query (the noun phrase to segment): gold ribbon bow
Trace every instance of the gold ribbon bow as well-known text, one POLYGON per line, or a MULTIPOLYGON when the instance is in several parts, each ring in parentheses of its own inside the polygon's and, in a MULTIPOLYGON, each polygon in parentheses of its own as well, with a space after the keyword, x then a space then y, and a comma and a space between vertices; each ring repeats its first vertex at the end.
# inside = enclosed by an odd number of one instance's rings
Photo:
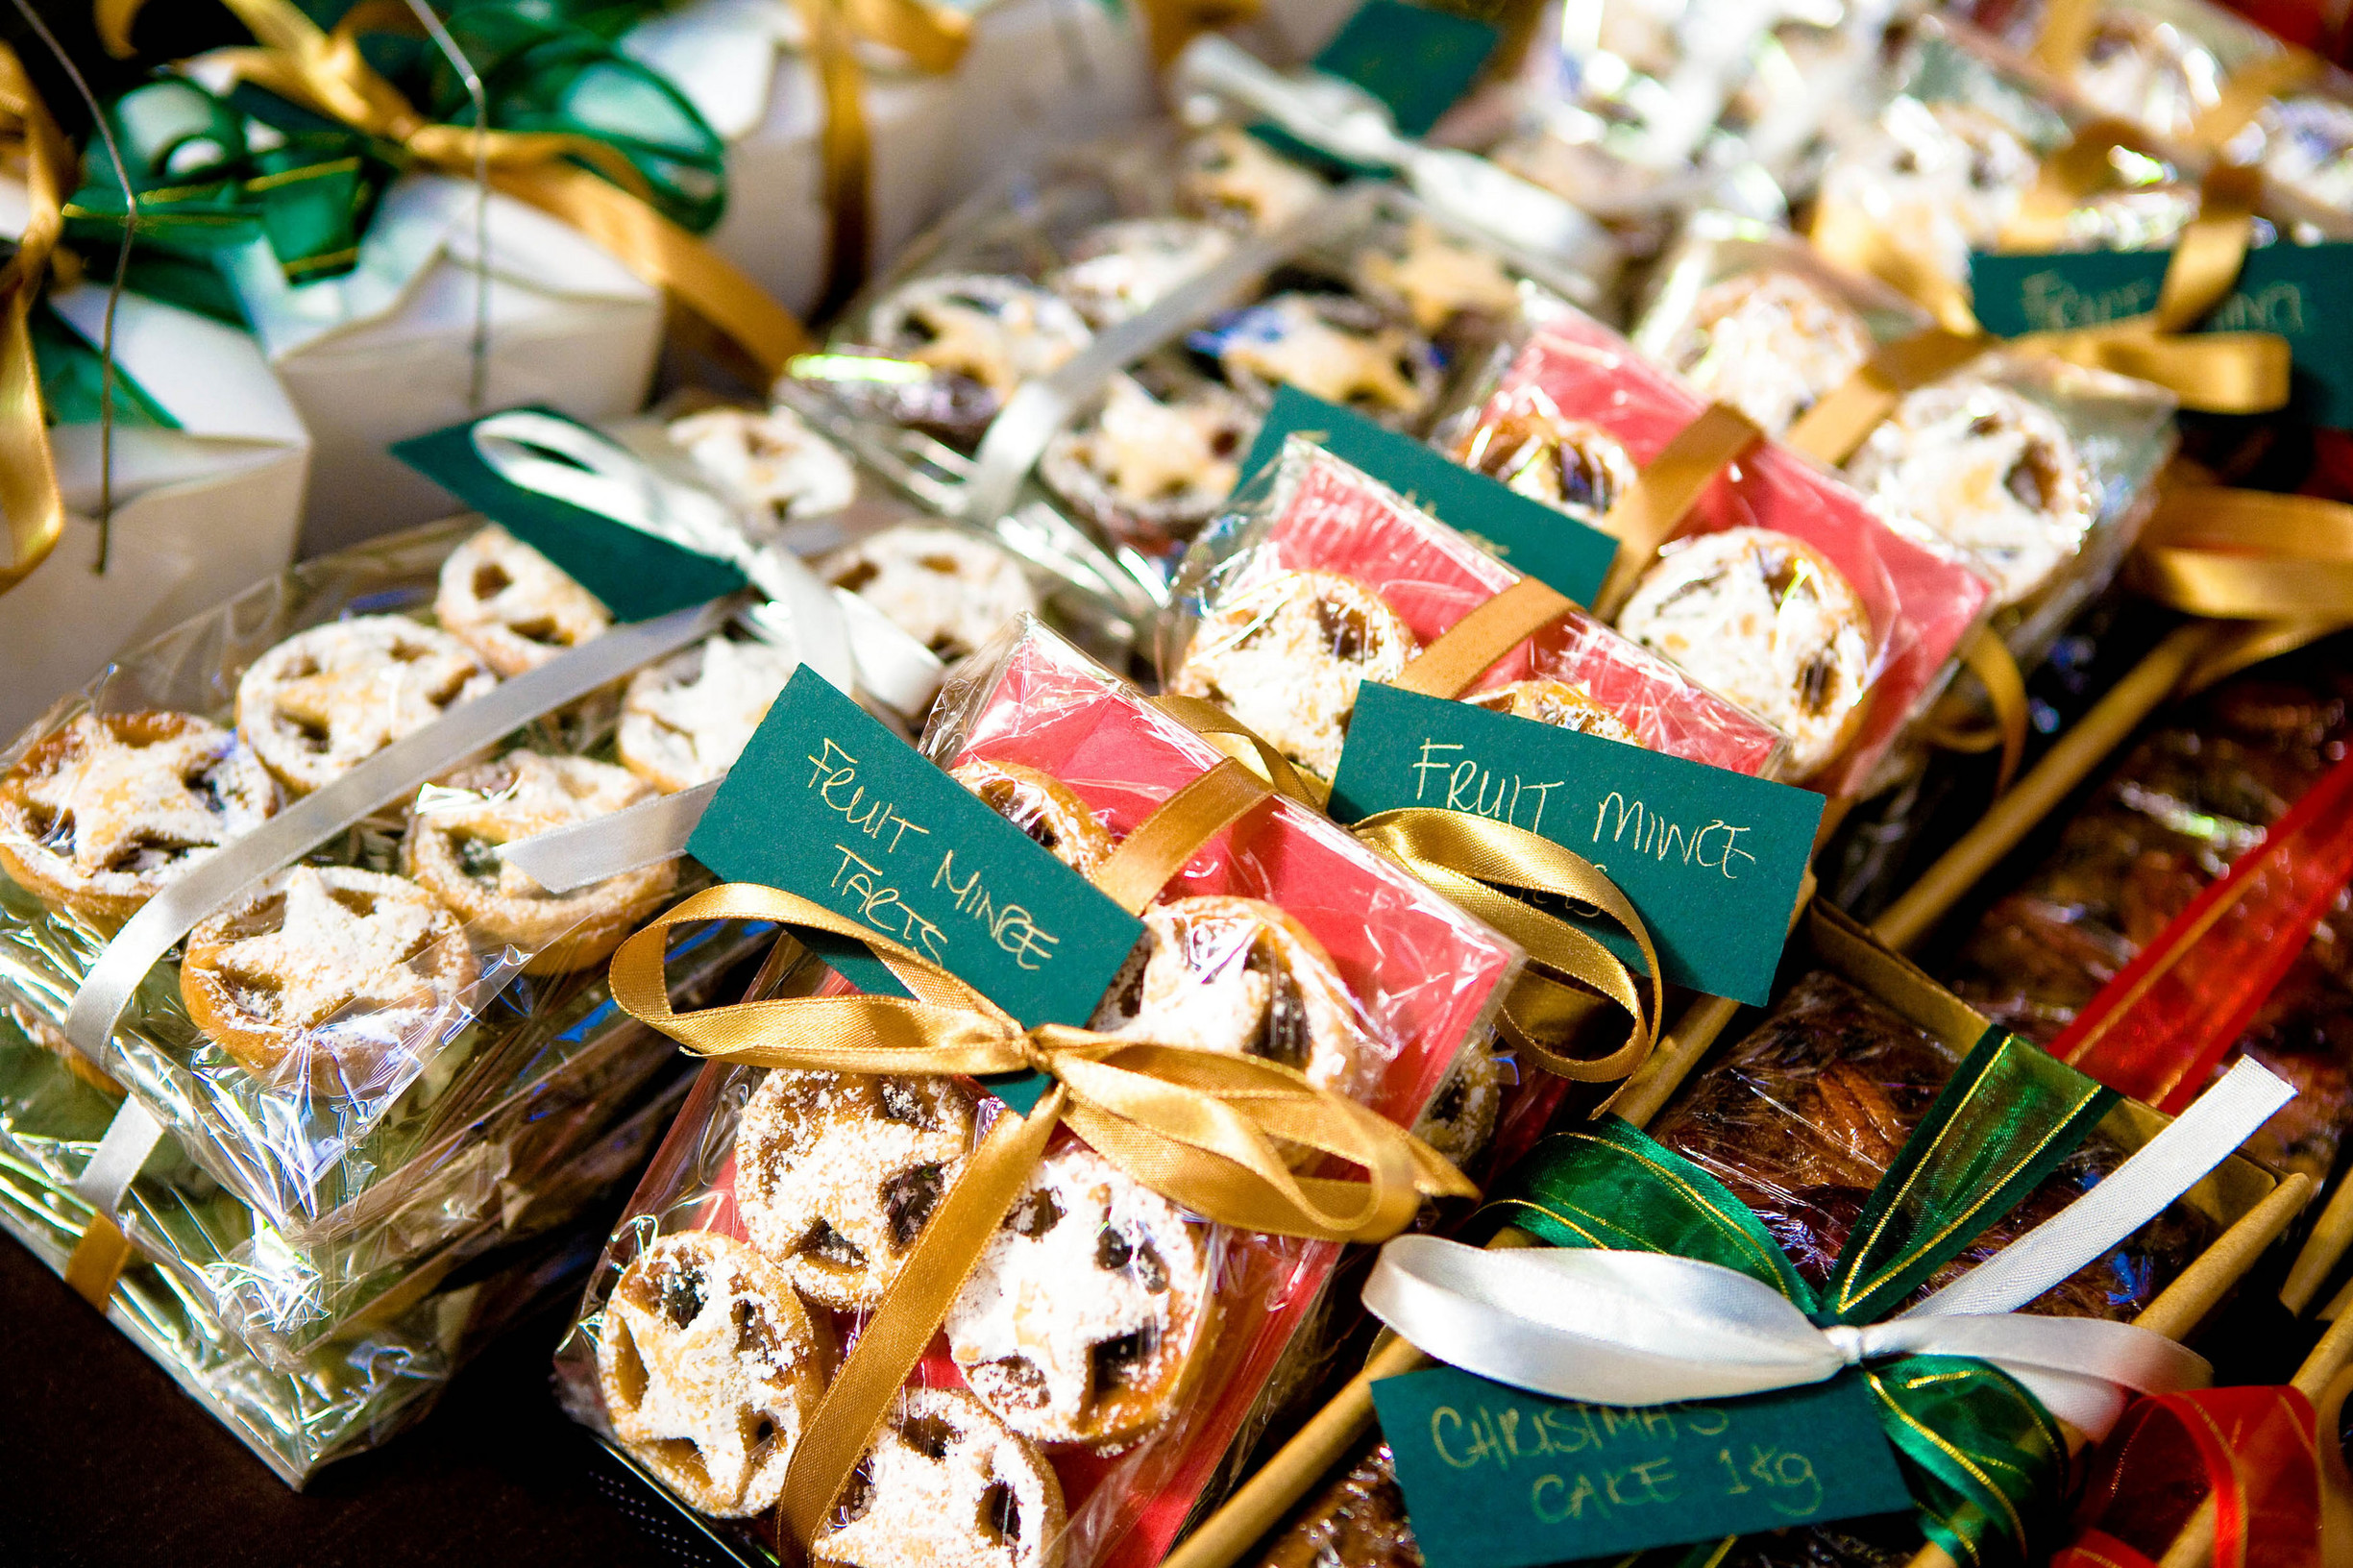
POLYGON ((2243 624, 2240 630, 2206 651, 2182 683, 2185 690, 2200 690, 2241 670, 2353 626, 2353 505, 2318 498, 2201 486, 2185 486, 2165 490, 2127 569, 2133 586, 2163 604, 2191 614, 2243 624))
POLYGON ((8 552, 0 558, 0 593, 22 581, 43 563, 63 534, 64 507, 45 422, 30 320, 62 233, 62 203, 77 175, 74 155, 13 50, 0 42, 0 161, 26 183, 29 214, 14 253, 0 270, 0 514, 8 552))
MULTIPOLYGON (((643 177, 617 149, 593 137, 562 133, 510 133, 428 121, 363 60, 357 40, 362 30, 416 25, 404 5, 364 2, 349 12, 330 35, 287 0, 223 0, 258 41, 258 47, 221 50, 214 56, 237 75, 305 109, 397 146, 416 163, 468 177, 486 167, 490 185, 551 214, 608 249, 619 260, 735 343, 769 380, 812 341, 799 322, 716 252, 648 204, 643 177)), ((96 14, 101 35, 110 48, 127 55, 129 28, 144 0, 102 0, 96 14)))
POLYGON ((1036 1069, 1053 1084, 1028 1115, 1001 1115, 924 1228, 907 1262, 830 1386, 790 1462, 782 1506, 787 1524, 803 1544, 811 1540, 987 1242, 1063 1122, 1130 1175, 1184 1207, 1238 1229, 1333 1241, 1382 1240, 1410 1223, 1422 1196, 1476 1196, 1476 1190, 1441 1157, 1365 1107, 1311 1085, 1295 1069, 1253 1057, 1157 1044, 1059 1025, 1024 1027, 968 985, 906 947, 798 895, 739 883, 699 893, 625 942, 611 963, 612 996, 625 1010, 700 1055, 749 1065, 800 1070, 980 1075, 1036 1069), (727 919, 772 921, 854 940, 869 947, 914 995, 904 998, 863 994, 748 1002, 679 1015, 671 1009, 663 968, 668 930, 682 923, 727 919), (1336 1157, 1363 1168, 1362 1181, 1295 1175, 1282 1143, 1336 1157))

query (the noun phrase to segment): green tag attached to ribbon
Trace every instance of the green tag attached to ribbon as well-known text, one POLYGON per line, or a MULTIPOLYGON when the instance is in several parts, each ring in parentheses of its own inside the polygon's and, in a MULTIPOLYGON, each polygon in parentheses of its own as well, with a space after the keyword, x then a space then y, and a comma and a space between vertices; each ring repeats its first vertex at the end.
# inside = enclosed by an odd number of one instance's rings
POLYGON ((1801 1525, 1907 1509, 1913 1501, 1881 1428, 1875 1394, 1868 1378, 1852 1371, 1813 1385, 1726 1401, 1619 1409, 1525 1393, 1448 1367, 1376 1382, 1372 1393, 1423 1556, 1432 1568, 1526 1568, 1801 1525))
MULTIPOLYGON (((2353 429, 2353 243, 2304 245, 2278 243, 2249 252, 2233 292, 2194 330, 2200 331, 2266 331, 2287 339, 2292 357, 2292 405, 2297 419, 2338 429, 2353 429)), ((1999 336, 2087 328, 2146 314, 2156 306, 2170 251, 2036 254, 1975 254, 1971 259, 1973 306, 1985 330, 1999 336)))
MULTIPOLYGON (((495 415, 447 428, 393 445, 392 453, 547 556, 596 596, 620 622, 648 620, 736 592, 748 585, 738 567, 674 543, 604 514, 515 482, 484 459, 476 430, 495 415)), ((550 409, 525 409, 581 432, 598 448, 612 448, 607 438, 550 409)), ((570 453, 547 451, 544 460, 580 468, 570 453)))
POLYGON ((1479 473, 1461 467, 1432 449, 1352 411, 1282 384, 1240 468, 1245 484, 1279 457, 1286 438, 1297 432, 1408 498, 1413 504, 1464 534, 1512 569, 1534 577, 1578 603, 1590 604, 1607 575, 1618 541, 1479 473))
POLYGON ((1400 135, 1419 138, 1472 86, 1498 43, 1497 29, 1469 17, 1393 0, 1366 0, 1311 62, 1314 68, 1355 83, 1388 106, 1400 135))
MULTIPOLYGON (((1360 688, 1332 792, 1330 813, 1344 824, 1385 810, 1423 805, 1496 819, 1551 840, 1590 860, 1623 891, 1650 928, 1665 978, 1672 983, 1754 1004, 1768 1000, 1825 803, 1815 793, 1472 705, 1369 683, 1360 688)), ((1624 959, 1640 964, 1641 952, 1612 921, 1577 921, 1624 959)))
MULTIPOLYGON (((844 912, 958 975, 1024 1024, 1085 1025, 1144 931, 1141 923, 804 665, 797 669, 704 812, 687 850, 723 878, 780 888, 844 912)), ((859 946, 812 943, 828 962, 862 991, 906 994, 885 966, 859 946)), ((1045 1087, 1042 1075, 1024 1074, 990 1087, 1018 1110, 1027 1110, 1045 1087)))

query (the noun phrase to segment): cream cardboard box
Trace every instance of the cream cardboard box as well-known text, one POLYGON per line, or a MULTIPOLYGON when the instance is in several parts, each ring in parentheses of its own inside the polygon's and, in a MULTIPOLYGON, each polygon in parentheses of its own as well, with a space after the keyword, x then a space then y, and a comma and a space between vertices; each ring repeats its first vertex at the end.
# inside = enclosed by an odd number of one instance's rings
POLYGON ((289 286, 261 240, 224 263, 256 333, 316 444, 302 546, 305 555, 326 552, 457 509, 453 499, 387 453, 391 444, 498 407, 536 402, 587 421, 634 413, 648 394, 662 336, 663 299, 601 246, 526 204, 448 176, 408 174, 388 188, 362 240, 356 266, 344 276, 289 286))
MULTIPOLYGON (((233 596, 286 566, 294 551, 312 447, 301 420, 254 337, 220 323, 137 295, 124 295, 117 308, 113 341, 117 364, 181 429, 117 426, 112 442, 112 508, 103 574, 97 570, 102 530, 92 519, 101 502, 101 438, 96 425, 64 425, 50 431, 69 519, 63 538, 43 564, 0 600, 0 747, 64 694, 94 676, 114 654, 233 596)), ((57 314, 95 347, 103 338, 106 291, 86 285, 51 296, 57 314)))
MULTIPOLYGON (((936 78, 869 62, 866 109, 872 147, 871 181, 875 262, 885 263, 955 201, 1061 142, 1095 135, 1140 117, 1152 104, 1153 85, 1145 46, 1129 12, 1096 0, 999 0, 977 17, 969 49, 955 71, 936 78)), ((802 31, 788 0, 689 0, 625 35, 621 47, 671 79, 728 143, 726 211, 710 243, 788 307, 806 315, 822 292, 829 222, 821 198, 822 91, 797 46, 802 31)))

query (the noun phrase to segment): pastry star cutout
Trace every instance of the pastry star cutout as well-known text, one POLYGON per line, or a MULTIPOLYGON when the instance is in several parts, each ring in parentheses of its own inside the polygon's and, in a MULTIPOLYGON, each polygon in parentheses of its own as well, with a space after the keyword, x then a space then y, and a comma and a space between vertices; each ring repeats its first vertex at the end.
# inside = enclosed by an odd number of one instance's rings
MULTIPOLYGON (((1019 1544, 982 1531, 981 1505, 990 1486, 1012 1480, 996 1473, 992 1443, 981 1433, 951 1429, 943 1453, 937 1459, 910 1444, 901 1421, 886 1422, 868 1457, 871 1495, 889 1503, 828 1533, 821 1543, 827 1556, 841 1561, 962 1561, 986 1564, 1018 1562, 1022 1555, 1019 1544)), ((1022 1520, 1033 1530, 1037 1520, 1022 1520)))
POLYGON ((1157 402, 1133 380, 1115 378, 1099 425, 1110 451, 1109 478, 1116 494, 1132 503, 1147 503, 1189 491, 1212 496, 1230 491, 1238 476, 1238 464, 1215 452, 1216 437, 1231 432, 1231 424, 1211 406, 1173 406, 1157 402))
POLYGON ((717 772, 733 764, 782 689, 790 671, 782 656, 764 645, 736 643, 717 637, 704 645, 699 671, 691 682, 654 690, 642 704, 653 719, 685 738, 699 766, 717 772))
POLYGON ((470 654, 435 649, 384 662, 371 656, 348 667, 325 670, 288 681, 275 694, 272 706, 282 715, 330 735, 333 750, 371 753, 438 717, 481 668, 470 654))
POLYGON ((1514 283, 1495 256, 1440 233, 1425 219, 1416 219, 1410 228, 1405 253, 1401 257, 1376 253, 1365 260, 1365 275, 1375 283, 1392 290, 1407 303, 1418 326, 1425 331, 1437 331, 1459 310, 1511 311, 1519 300, 1514 283))
POLYGON ((143 746, 131 745, 101 720, 86 716, 74 721, 81 754, 77 765, 31 782, 26 797, 70 825, 73 863, 86 874, 113 869, 126 851, 142 845, 161 852, 222 844, 227 832, 225 813, 187 784, 187 777, 214 760, 226 738, 185 733, 143 746))
POLYGON ((1407 349, 1404 335, 1392 328, 1365 337, 1336 328, 1325 321, 1306 303, 1293 297, 1273 307, 1263 324, 1228 346, 1226 355, 1237 364, 1268 380, 1286 382, 1327 402, 1345 404, 1361 399, 1400 408, 1414 407, 1420 401, 1418 392, 1398 367, 1397 358, 1407 349))
POLYGON ((286 874, 282 919, 279 930, 232 942, 222 949, 218 967, 227 974, 274 994, 275 1023, 310 1029, 355 1002, 382 1008, 420 1001, 429 993, 429 985, 407 966, 426 945, 439 910, 420 893, 414 899, 372 895, 371 911, 362 915, 345 904, 316 868, 300 867, 286 874))
POLYGON ((1026 301, 1012 300, 992 310, 949 299, 927 303, 915 312, 917 319, 936 335, 909 356, 918 362, 969 376, 1002 397, 1010 396, 1024 379, 1052 372, 1075 353, 1078 346, 1041 328, 1035 307, 1026 301))

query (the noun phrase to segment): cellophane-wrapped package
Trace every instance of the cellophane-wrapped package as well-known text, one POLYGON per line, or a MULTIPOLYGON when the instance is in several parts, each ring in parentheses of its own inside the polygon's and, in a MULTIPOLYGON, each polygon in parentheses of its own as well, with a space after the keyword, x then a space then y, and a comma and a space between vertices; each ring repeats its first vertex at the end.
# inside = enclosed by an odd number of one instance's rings
MULTIPOLYGON (((881 1565, 913 1551, 1071 1568, 1141 1568, 1160 1559, 1279 1387, 1342 1249, 1210 1225, 1142 1187, 1066 1131, 1057 1137, 973 1267, 935 1340, 808 1552, 813 1561, 881 1565)), ((833 1368, 974 1144, 1003 1109, 980 1085, 945 1078, 863 1078, 716 1065, 706 1069, 597 1271, 557 1371, 566 1403, 700 1514, 742 1522, 725 1532, 751 1562, 783 1553, 773 1517, 786 1465, 833 1368)), ((1147 936, 1102 1001, 1093 1027, 1158 1041, 1263 1055, 1407 1126, 1425 1111, 1465 1044, 1482 1037, 1519 953, 1310 809, 1277 799, 1214 836, 1143 914, 1147 936)), ((1223 753, 1035 623, 1002 636, 949 694, 925 736, 927 754, 1069 865, 1087 868, 1223 753)), ((845 983, 779 949, 761 989, 799 994, 845 983)))
MULTIPOLYGON (((1159 645, 1167 690, 1219 703, 1308 772, 1327 780, 1335 773, 1361 680, 1393 680, 1419 649, 1521 576, 1481 546, 1305 436, 1292 435, 1270 466, 1200 540, 1188 557, 1159 645)), ((1572 610, 1487 669, 1462 700, 1755 775, 1771 776, 1780 769, 1787 747, 1775 729, 1583 612, 1572 610)))
POLYGON ((1161 133, 1069 151, 1010 185, 975 198, 847 308, 823 353, 797 360, 779 390, 818 417, 844 420, 864 452, 931 503, 983 523, 1050 514, 1121 551, 1147 595, 1161 594, 1165 559, 1213 515, 1230 490, 1274 386, 1287 383, 1413 434, 1426 430, 1458 377, 1518 321, 1594 291, 1582 280, 1452 227, 1396 186, 1334 185, 1234 124, 1161 133))
MULTIPOLYGON (((2118 763, 2065 822, 2045 861, 1991 903, 1945 971, 1954 990, 1990 1017, 2024 1037, 2048 1042, 2201 892, 2215 883, 2342 757, 2353 731, 2346 717, 2353 687, 2343 675, 2341 639, 2236 676, 2170 713, 2118 763)), ((2340 896, 2231 1053, 2252 1057, 2297 1087, 2299 1093, 2247 1143, 2252 1158, 2322 1181, 2338 1164, 2353 1100, 2353 972, 2347 969, 2346 897, 2340 896)))
MULTIPOLYGON (((1949 680, 1956 649, 1989 611, 1993 586, 1956 549, 1897 528, 1851 489, 1804 460, 1767 442, 1752 447, 1705 487, 1615 615, 1617 632, 1674 662, 1696 682, 1768 722, 1789 741, 1787 777, 1832 795, 1866 793, 1894 743, 1949 680)), ((1583 521, 1599 522, 1643 469, 1703 411, 1701 400, 1608 329, 1574 310, 1559 313, 1487 375, 1463 411, 1447 419, 1436 439, 1447 453, 1583 521)))
MULTIPOLYGON (((501 859, 500 845, 636 803, 722 771, 789 672, 769 646, 715 634, 532 723, 482 754, 459 757, 411 799, 355 823, 210 914, 139 982, 98 1064, 75 1053, 65 1032, 73 999, 125 922, 151 898, 290 804, 486 692, 607 632, 609 615, 580 585, 503 530, 458 519, 305 565, 121 659, 11 747, 0 783, 0 1000, 24 1036, 142 1106, 185 1154, 171 1175, 135 1183, 129 1231, 262 1357, 299 1359, 337 1324, 451 1250, 478 1244, 543 1170, 595 1139, 668 1057, 661 1041, 618 1013, 604 993, 601 957, 685 880, 674 860, 556 896, 501 859)), ((707 984, 748 949, 738 932, 717 934, 680 972, 686 985, 707 984)))
MULTIPOLYGON (((1984 355, 1945 378, 1908 392, 1843 466, 1847 478, 1896 527, 1960 548, 1993 581, 1992 623, 2021 665, 2037 664, 2064 625, 2112 578, 2154 503, 2155 478, 2172 451, 2172 399, 2158 387, 2021 350, 1984 355)), ((1632 335, 1634 344, 1705 396, 1730 403, 1770 434, 1780 435, 1816 403, 1862 368, 1875 349, 1928 328, 1925 312, 1875 281, 1841 272, 1794 236, 1709 214, 1692 225, 1658 275, 1655 292, 1632 335)))
MULTIPOLYGON (((2174 148, 2261 168, 2285 218, 2316 223, 2341 239, 2353 224, 2353 75, 2290 46, 2243 17, 2204 0, 2106 0, 2095 8, 2079 57, 2061 78, 2062 88, 2087 116, 2123 120, 2163 148, 2174 148), (2252 112, 2234 128, 2206 119, 2242 82, 2264 83, 2251 99, 2252 112)), ((2034 50, 2046 27, 2046 7, 2037 0, 1971 0, 1955 12, 2022 52, 2034 50)))

